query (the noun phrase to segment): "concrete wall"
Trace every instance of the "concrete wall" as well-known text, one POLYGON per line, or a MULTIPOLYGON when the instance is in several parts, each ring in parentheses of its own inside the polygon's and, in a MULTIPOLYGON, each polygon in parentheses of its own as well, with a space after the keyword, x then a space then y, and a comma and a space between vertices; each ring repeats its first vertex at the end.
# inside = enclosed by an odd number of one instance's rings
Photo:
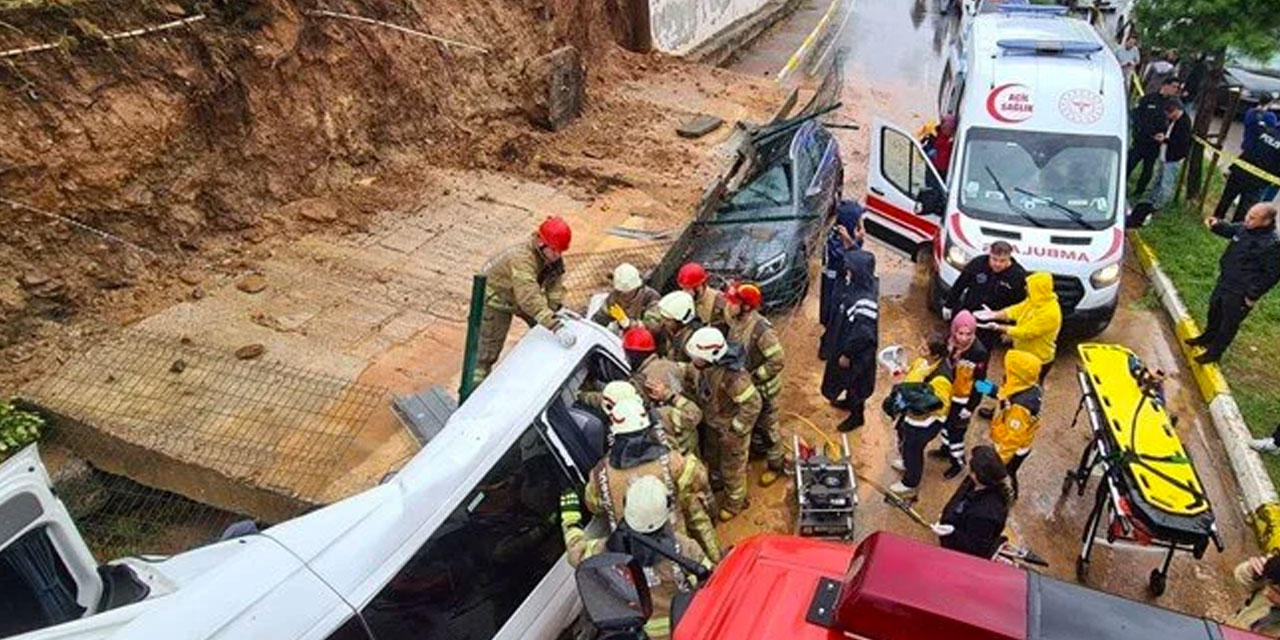
POLYGON ((770 0, 649 0, 651 29, 654 49, 678 55, 686 53, 707 40, 737 20, 758 11, 767 4, 770 0))

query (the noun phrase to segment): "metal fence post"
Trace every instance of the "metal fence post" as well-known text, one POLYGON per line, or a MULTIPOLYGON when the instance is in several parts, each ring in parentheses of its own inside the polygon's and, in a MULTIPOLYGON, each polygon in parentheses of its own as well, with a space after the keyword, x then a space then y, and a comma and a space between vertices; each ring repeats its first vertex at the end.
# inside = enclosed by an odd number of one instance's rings
POLYGON ((468 319, 461 378, 458 394, 460 404, 466 400, 476 385, 475 379, 475 371, 477 363, 477 355, 487 278, 484 274, 475 274, 473 278, 471 297, 468 319))

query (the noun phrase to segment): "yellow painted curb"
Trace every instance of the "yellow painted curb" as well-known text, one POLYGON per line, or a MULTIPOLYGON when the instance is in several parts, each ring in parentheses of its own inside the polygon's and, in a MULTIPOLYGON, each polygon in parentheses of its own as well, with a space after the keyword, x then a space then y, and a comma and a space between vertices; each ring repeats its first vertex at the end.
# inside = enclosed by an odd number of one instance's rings
POLYGON ((793 71, 797 68, 817 40, 819 36, 825 29, 840 4, 841 0, 832 0, 828 9, 812 31, 808 35, 796 51, 792 55, 777 75, 777 81, 781 82, 793 71))
POLYGON ((1190 318, 1183 318, 1175 323, 1174 328, 1179 347, 1188 361, 1188 365, 1206 402, 1210 402, 1215 397, 1220 394, 1230 394, 1231 391, 1219 367, 1215 364, 1203 365, 1195 362, 1193 358, 1201 352, 1200 348, 1187 346, 1183 340, 1199 335, 1200 331, 1194 320, 1190 318))
POLYGON ((1273 503, 1260 505, 1253 513, 1251 520, 1257 539, 1264 555, 1269 555, 1280 552, 1280 505, 1273 503))
POLYGON ((1129 238, 1134 249, 1144 270, 1152 270, 1158 262, 1153 251, 1147 243, 1139 236, 1137 232, 1129 232, 1129 238))

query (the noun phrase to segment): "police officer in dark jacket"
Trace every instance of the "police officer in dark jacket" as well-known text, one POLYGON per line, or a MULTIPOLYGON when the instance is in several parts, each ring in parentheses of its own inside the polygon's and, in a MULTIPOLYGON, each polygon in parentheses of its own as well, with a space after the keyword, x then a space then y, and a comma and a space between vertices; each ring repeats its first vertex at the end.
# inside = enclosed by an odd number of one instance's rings
POLYGON ((850 415, 837 426, 840 431, 849 431, 863 426, 865 401, 873 394, 876 377, 875 360, 878 347, 878 284, 875 274, 875 256, 861 249, 844 253, 844 269, 837 287, 830 320, 823 338, 821 351, 827 361, 820 391, 834 406, 850 410, 850 415))
POLYGON ((1000 548, 1012 498, 1010 489, 1006 483, 1007 472, 996 451, 991 446, 981 445, 973 449, 970 464, 970 473, 945 506, 939 521, 933 528, 944 548, 987 559, 991 559, 1000 548))
POLYGON ((819 308, 819 320, 826 327, 833 306, 837 304, 835 292, 838 277, 844 266, 844 253, 862 247, 864 235, 862 224, 863 209, 858 203, 850 201, 841 201, 835 209, 835 221, 828 233, 822 266, 822 273, 819 308))
POLYGON ((1196 361, 1204 364, 1218 361, 1234 338, 1241 323, 1260 298, 1268 292, 1280 279, 1280 240, 1276 235, 1276 207, 1268 203, 1257 203, 1249 210, 1243 223, 1229 223, 1213 218, 1205 218, 1205 224, 1213 233, 1231 241, 1219 260, 1220 273, 1209 302, 1209 310, 1205 330, 1201 335, 1187 340, 1187 345, 1205 347, 1205 352, 1196 357, 1196 361))
POLYGON ((1181 84, 1177 78, 1172 77, 1163 81, 1158 92, 1146 93, 1131 110, 1131 126, 1133 138, 1128 154, 1128 163, 1126 175, 1131 175, 1140 162, 1142 166, 1133 194, 1140 195, 1146 192, 1153 168, 1160 155, 1161 147, 1160 137, 1165 133, 1168 125, 1164 109, 1167 100, 1179 96, 1181 89, 1181 84))
MULTIPOLYGON (((950 290, 943 306, 943 318, 949 321, 954 314, 961 310, 978 311, 985 307, 995 310, 1004 309, 1026 298, 1026 271, 1012 256, 1013 247, 1005 241, 996 241, 990 246, 988 254, 975 257, 966 265, 950 290)), ((979 330, 978 336, 989 353, 1000 344, 1000 334, 989 330, 979 330)))
MULTIPOLYGON (((1214 218, 1225 219, 1226 211, 1237 198, 1240 200, 1231 221, 1240 222, 1243 215, 1258 201, 1269 183, 1260 177, 1238 165, 1233 164, 1214 212, 1214 218)), ((1262 125, 1257 127, 1252 140, 1246 140, 1247 144, 1240 159, 1264 171, 1274 175, 1280 175, 1280 127, 1262 125)))

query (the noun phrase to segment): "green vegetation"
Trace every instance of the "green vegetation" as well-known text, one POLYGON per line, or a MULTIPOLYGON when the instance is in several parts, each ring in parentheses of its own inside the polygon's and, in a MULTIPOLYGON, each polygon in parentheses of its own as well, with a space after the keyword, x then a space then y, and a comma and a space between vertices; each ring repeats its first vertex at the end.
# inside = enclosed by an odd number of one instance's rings
POLYGON ((11 401, 0 401, 0 461, 4 460, 40 437, 40 430, 44 425, 44 420, 39 416, 31 412, 21 410, 14 407, 11 401))
MULTIPOLYGON (((1269 435, 1280 419, 1280 393, 1276 393, 1275 372, 1280 371, 1280 291, 1273 291, 1262 299, 1245 321, 1238 336, 1221 361, 1222 369, 1242 413, 1252 432, 1257 436, 1269 435)), ((1176 286, 1189 311, 1201 327, 1206 317, 1208 301, 1218 274, 1217 260, 1226 246, 1226 241, 1210 233, 1203 227, 1202 216, 1188 203, 1176 203, 1159 214, 1139 233, 1153 248, 1164 270, 1176 286)), ((1262 456, 1273 481, 1280 485, 1280 456, 1262 456)), ((1220 190, 1220 179, 1214 187, 1220 190)))
POLYGON ((1280 46, 1280 14, 1270 2, 1242 2, 1238 0, 1142 0, 1135 8, 1134 20, 1141 28, 1145 46, 1164 48, 1172 47, 1183 53, 1196 53, 1231 52, 1264 59, 1275 53, 1280 46))

